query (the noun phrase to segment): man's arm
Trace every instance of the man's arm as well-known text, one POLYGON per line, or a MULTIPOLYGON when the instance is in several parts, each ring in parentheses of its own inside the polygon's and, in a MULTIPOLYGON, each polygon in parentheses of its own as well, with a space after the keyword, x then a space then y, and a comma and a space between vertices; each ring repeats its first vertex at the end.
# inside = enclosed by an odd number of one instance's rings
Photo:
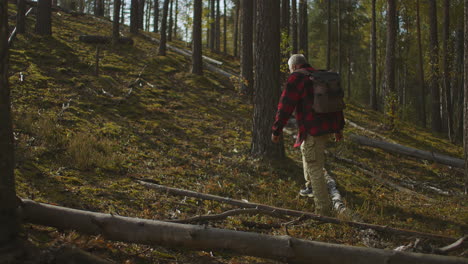
POLYGON ((275 119, 275 121, 272 127, 272 141, 275 143, 279 142, 279 139, 283 129, 286 124, 294 111, 300 98, 300 91, 301 87, 297 87, 301 85, 300 74, 294 73, 289 76, 286 87, 282 93, 279 101, 278 108, 275 119))

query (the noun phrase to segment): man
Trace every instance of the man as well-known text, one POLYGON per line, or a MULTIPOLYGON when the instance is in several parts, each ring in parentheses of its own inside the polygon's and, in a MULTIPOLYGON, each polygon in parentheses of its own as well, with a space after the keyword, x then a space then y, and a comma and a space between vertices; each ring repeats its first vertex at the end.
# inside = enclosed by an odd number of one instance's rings
POLYGON ((300 196, 314 197, 316 212, 322 215, 330 216, 332 207, 328 192, 328 188, 324 175, 323 170, 325 159, 324 150, 331 133, 335 135, 335 141, 340 141, 343 137, 342 131, 344 127, 344 118, 343 111, 327 113, 316 113, 312 108, 313 98, 312 83, 309 76, 300 71, 305 70, 309 72, 316 71, 307 62, 306 58, 301 54, 295 54, 290 57, 288 64, 291 73, 280 99, 276 116, 272 129, 272 141, 276 143, 279 142, 283 128, 287 123, 294 110, 296 110, 296 118, 299 131, 294 147, 300 146, 303 158, 304 175, 306 183, 304 189, 300 190, 300 196))

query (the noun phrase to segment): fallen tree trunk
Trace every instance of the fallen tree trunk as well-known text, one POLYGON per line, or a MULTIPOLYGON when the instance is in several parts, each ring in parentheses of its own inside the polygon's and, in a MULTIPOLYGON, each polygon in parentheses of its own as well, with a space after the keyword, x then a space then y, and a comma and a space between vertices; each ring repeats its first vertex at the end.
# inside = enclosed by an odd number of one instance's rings
POLYGON ((350 139, 355 142, 362 145, 379 148, 389 152, 406 155, 422 159, 434 161, 440 163, 451 166, 460 168, 464 168, 464 160, 432 152, 426 151, 421 150, 397 144, 390 143, 369 138, 362 136, 351 134, 350 139))
MULTIPOLYGON (((207 63, 206 65, 205 65, 208 70, 215 72, 224 76, 228 78, 235 77, 239 77, 236 75, 228 72, 220 68, 213 65, 207 63)), ((175 52, 191 58, 192 54, 192 52, 188 50, 178 48, 168 44, 166 44, 167 48, 172 50, 175 52)), ((205 56, 201 56, 207 61, 218 65, 221 65, 222 63, 211 58, 205 56)), ((159 43, 159 40, 143 34, 142 36, 154 42, 159 43)))
POLYGON ((192 197, 207 200, 211 200, 229 204, 245 208, 253 208, 296 217, 304 217, 318 221, 327 223, 340 224, 346 224, 354 227, 366 229, 370 228, 377 231, 409 236, 421 237, 439 240, 454 242, 456 239, 449 237, 440 235, 424 233, 410 230, 399 229, 390 227, 358 222, 342 220, 336 218, 317 215, 309 212, 300 211, 274 207, 261 204, 251 203, 224 197, 213 195, 200 193, 192 191, 179 189, 160 185, 140 180, 136 180, 141 184, 149 188, 168 193, 168 194, 192 197))
MULTIPOLYGON (((79 36, 79 41, 89 44, 110 44, 112 41, 112 37, 107 36, 95 35, 83 35, 79 36)), ((133 39, 128 37, 119 37, 118 42, 119 44, 128 45, 133 45, 134 43, 133 39)))
POLYGON ((342 264, 353 263, 369 264, 390 263, 422 263, 435 264, 468 263, 468 260, 459 258, 392 251, 386 250, 332 244, 298 239, 287 236, 277 236, 213 228, 202 226, 171 223, 159 221, 125 217, 108 214, 97 213, 38 203, 30 200, 23 200, 22 210, 21 214, 24 220, 31 223, 80 232, 94 235, 101 234, 107 239, 139 244, 158 245, 168 247, 181 247, 202 250, 228 250, 240 254, 284 261, 291 263, 326 263, 331 264, 338 263, 342 264))

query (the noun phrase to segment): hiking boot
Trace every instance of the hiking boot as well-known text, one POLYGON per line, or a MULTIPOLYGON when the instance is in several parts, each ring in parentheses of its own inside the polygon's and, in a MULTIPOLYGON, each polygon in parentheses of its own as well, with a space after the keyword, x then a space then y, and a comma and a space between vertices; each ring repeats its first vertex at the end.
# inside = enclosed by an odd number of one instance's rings
POLYGON ((299 194, 301 195, 299 196, 308 197, 314 197, 312 188, 308 187, 305 188, 300 190, 299 194))

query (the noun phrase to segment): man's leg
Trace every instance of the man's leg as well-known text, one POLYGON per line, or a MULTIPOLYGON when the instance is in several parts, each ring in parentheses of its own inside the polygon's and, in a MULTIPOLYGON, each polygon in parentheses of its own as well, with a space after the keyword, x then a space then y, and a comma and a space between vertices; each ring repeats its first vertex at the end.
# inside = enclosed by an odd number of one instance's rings
POLYGON ((324 151, 326 143, 329 139, 329 135, 314 137, 309 135, 301 146, 301 149, 303 157, 304 175, 306 182, 306 187, 312 187, 314 194, 314 200, 317 214, 329 216, 331 214, 331 202, 329 197, 328 188, 324 175, 323 170, 325 159, 324 151))

